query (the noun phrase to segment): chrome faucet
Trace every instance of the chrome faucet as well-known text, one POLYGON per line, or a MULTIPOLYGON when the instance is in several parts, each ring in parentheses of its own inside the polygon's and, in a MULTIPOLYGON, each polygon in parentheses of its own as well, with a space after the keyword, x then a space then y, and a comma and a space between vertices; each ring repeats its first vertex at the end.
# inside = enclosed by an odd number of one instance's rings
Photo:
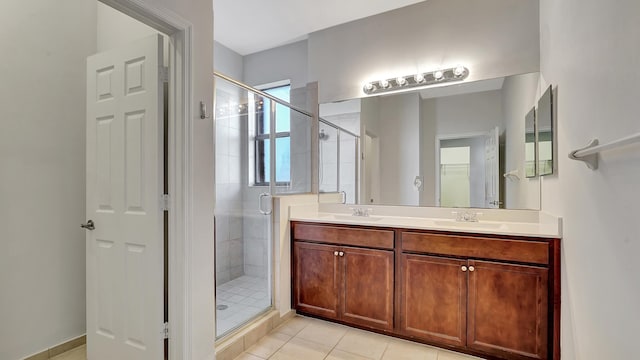
POLYGON ((482 213, 481 212, 469 211, 463 211, 459 212, 455 211, 451 213, 456 216, 456 221, 461 222, 478 222, 478 216, 482 215, 482 213))
POLYGON ((374 211, 370 208, 350 207, 350 210, 352 210, 352 216, 358 216, 365 217, 369 217, 371 212, 374 211))

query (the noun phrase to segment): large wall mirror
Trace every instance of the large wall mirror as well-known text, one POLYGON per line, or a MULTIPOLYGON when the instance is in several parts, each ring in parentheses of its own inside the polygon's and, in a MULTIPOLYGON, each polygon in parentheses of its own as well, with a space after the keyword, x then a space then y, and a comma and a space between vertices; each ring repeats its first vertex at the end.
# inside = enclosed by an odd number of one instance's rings
POLYGON ((525 209, 540 209, 540 178, 526 178, 526 117, 538 98, 540 77, 538 72, 498 78, 405 92, 365 97, 320 105, 319 174, 319 189, 323 200, 322 193, 339 193, 343 201, 350 204, 525 209))

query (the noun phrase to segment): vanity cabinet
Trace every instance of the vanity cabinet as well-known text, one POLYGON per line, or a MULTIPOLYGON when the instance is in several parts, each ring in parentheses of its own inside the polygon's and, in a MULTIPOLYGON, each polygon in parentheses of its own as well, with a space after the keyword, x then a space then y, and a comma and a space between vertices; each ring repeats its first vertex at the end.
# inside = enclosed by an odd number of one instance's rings
POLYGON ((429 342, 465 348, 496 356, 501 359, 548 359, 549 319, 549 244, 544 241, 538 241, 459 236, 403 231, 402 235, 401 274, 401 299, 400 332, 404 335, 429 342))
POLYGON ((294 228, 293 255, 293 306, 300 312, 332 319, 379 330, 392 330, 394 326, 393 318, 394 302, 394 270, 393 231, 350 229, 335 227, 319 227, 315 225, 300 225, 294 228), (377 248, 371 246, 372 241, 377 248))
POLYGON ((467 274, 461 271, 461 267, 466 265, 466 261, 457 259, 421 255, 401 254, 401 275, 402 279, 401 290, 401 304, 400 327, 402 334, 430 342, 456 346, 466 346, 466 338, 467 274))
POLYGON ((391 335, 444 347, 490 359, 521 360, 542 359, 560 360, 559 338, 560 296, 559 239, 552 239, 480 234, 452 233, 439 231, 292 222, 292 305, 298 312, 382 332, 391 335))
POLYGON ((401 330, 403 334, 430 342, 472 349, 512 358, 518 353, 528 359, 547 359, 547 269, 528 266, 504 264, 475 260, 463 260, 421 255, 402 254, 403 268, 401 330))

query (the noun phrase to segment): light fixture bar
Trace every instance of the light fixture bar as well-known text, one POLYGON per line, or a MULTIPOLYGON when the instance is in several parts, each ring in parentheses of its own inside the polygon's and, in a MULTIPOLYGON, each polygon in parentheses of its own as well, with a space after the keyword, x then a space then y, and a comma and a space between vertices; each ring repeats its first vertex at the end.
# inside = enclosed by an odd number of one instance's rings
POLYGON ((463 66, 457 66, 457 67, 433 71, 392 78, 369 82, 363 86, 364 93, 369 95, 411 88, 421 87, 444 83, 461 81, 467 78, 469 74, 469 70, 463 66))

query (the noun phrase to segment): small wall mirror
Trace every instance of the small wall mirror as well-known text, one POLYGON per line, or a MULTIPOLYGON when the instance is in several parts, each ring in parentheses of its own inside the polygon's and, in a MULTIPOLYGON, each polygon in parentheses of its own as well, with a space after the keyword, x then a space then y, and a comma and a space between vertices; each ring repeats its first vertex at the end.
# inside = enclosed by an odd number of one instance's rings
POLYGON ((554 165, 553 152, 554 147, 553 142, 554 135, 553 132, 553 111, 552 88, 550 85, 538 101, 537 123, 538 141, 537 150, 538 148, 538 175, 543 176, 553 174, 554 165))
POLYGON ((525 162, 524 166, 525 172, 525 176, 528 178, 534 178, 537 174, 537 153, 536 130, 536 123, 535 119, 536 115, 535 106, 526 114, 525 119, 525 162))

